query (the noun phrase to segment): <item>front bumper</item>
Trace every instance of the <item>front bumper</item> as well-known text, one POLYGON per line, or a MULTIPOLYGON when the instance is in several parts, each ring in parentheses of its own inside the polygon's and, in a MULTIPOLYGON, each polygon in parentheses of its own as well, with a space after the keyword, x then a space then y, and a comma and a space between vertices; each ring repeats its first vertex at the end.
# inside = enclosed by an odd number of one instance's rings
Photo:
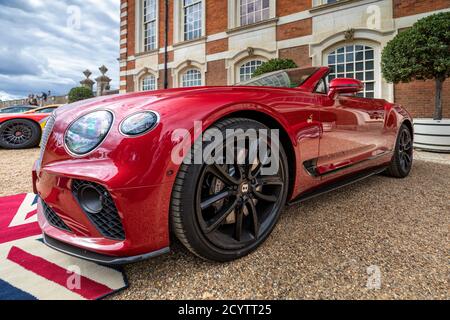
POLYGON ((60 252, 79 258, 101 264, 108 265, 121 265, 130 264, 138 262, 157 257, 164 254, 169 253, 170 248, 166 248, 156 251, 136 256, 128 257, 115 257, 104 255, 78 248, 57 240, 48 236, 49 235, 44 234, 44 243, 51 248, 60 252))
MULTIPOLYGON (((123 189, 117 188, 110 188, 103 180, 95 178, 94 174, 80 176, 80 171, 85 164, 80 164, 80 170, 75 169, 75 164, 67 168, 61 167, 45 167, 39 171, 33 170, 33 188, 42 200, 38 204, 38 220, 45 237, 45 242, 51 247, 62 252, 85 259, 105 264, 126 264, 150 258, 168 252, 169 244, 169 233, 168 218, 171 184, 164 184, 123 189), (100 184, 108 191, 117 208, 118 213, 125 232, 125 238, 120 240, 105 237, 93 223, 82 209, 72 190, 72 185, 75 180, 82 180, 100 184), (63 230, 52 225, 45 216, 43 202, 59 217, 70 230, 63 230)), ((103 168, 107 167, 109 163, 105 163, 103 168)))

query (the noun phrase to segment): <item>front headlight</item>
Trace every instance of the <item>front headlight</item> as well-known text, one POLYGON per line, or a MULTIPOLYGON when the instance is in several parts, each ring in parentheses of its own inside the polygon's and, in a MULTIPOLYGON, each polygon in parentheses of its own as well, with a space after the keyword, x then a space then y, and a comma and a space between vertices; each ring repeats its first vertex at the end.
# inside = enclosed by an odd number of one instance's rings
POLYGON ((147 111, 145 112, 140 112, 130 116, 125 119, 120 126, 120 131, 125 135, 131 136, 135 136, 140 135, 146 133, 155 128, 159 121, 159 115, 152 111, 147 111))
POLYGON ((110 130, 113 120, 113 116, 111 112, 107 111, 97 111, 88 114, 81 117, 73 123, 71 125, 67 131, 65 137, 65 143, 69 151, 77 155, 83 155, 92 151, 101 144, 110 130))

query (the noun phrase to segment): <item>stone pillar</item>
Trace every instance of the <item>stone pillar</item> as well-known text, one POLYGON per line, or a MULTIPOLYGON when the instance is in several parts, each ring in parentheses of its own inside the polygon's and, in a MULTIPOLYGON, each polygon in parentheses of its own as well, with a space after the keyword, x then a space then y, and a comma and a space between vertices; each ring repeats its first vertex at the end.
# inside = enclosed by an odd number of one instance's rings
POLYGON ((99 68, 99 69, 102 75, 95 79, 97 83, 97 96, 101 96, 105 95, 106 91, 110 90, 110 84, 111 80, 106 74, 108 70, 105 65, 99 68))
POLYGON ((91 75, 92 74, 90 70, 85 70, 83 73, 85 76, 87 78, 79 82, 83 86, 81 87, 85 87, 92 91, 93 91, 93 89, 94 81, 89 78, 91 75))

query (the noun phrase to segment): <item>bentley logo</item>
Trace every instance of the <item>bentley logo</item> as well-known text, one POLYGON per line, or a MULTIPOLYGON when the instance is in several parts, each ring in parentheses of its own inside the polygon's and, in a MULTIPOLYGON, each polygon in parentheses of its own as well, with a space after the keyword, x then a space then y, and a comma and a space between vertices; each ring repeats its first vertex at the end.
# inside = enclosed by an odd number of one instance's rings
POLYGON ((310 115, 307 120, 307 123, 310 123, 308 124, 313 123, 313 115, 310 115))
POLYGON ((243 184, 241 190, 242 193, 248 193, 249 191, 249 184, 243 184))

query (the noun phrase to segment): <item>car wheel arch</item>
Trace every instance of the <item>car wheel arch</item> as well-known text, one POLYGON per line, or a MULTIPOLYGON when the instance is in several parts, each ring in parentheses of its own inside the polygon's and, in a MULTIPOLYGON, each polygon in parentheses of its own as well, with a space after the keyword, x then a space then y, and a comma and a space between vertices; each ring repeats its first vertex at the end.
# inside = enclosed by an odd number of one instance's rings
MULTIPOLYGON (((280 133, 280 141, 286 153, 288 160, 289 185, 288 194, 288 198, 292 195, 294 188, 295 184, 296 172, 297 168, 296 163, 296 155, 293 143, 287 131, 280 121, 267 113, 256 110, 240 110, 238 111, 233 111, 229 113, 214 120, 214 122, 210 125, 212 126, 216 123, 222 120, 232 118, 246 118, 252 120, 257 121, 265 125, 270 128, 278 129, 280 133)), ((205 131, 209 128, 205 128, 204 132, 205 131)))

